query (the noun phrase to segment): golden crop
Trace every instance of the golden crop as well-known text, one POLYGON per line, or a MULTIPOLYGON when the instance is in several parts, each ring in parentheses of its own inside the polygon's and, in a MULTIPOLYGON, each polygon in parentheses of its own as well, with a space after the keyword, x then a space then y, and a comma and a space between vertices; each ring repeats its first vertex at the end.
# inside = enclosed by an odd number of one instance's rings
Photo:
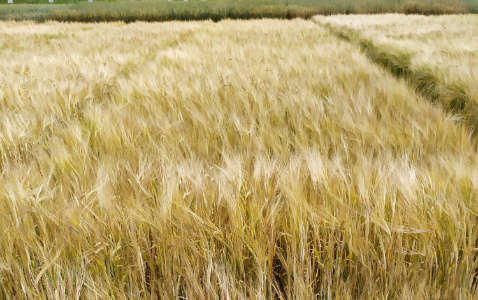
POLYGON ((427 68, 436 76, 439 85, 449 85, 454 84, 462 87, 471 98, 477 102, 478 96, 478 42, 477 28, 478 20, 476 15, 423 16, 405 16, 397 14, 386 14, 370 16, 361 15, 349 16, 333 16, 324 18, 318 17, 317 19, 329 22, 335 25, 341 25, 357 30, 365 37, 372 40, 375 44, 394 49, 398 49, 411 54, 411 70, 427 68))
POLYGON ((471 298, 477 294, 478 184, 478 162, 476 143, 468 128, 413 92, 408 85, 370 62, 356 46, 341 40, 311 21, 262 20, 258 21, 81 24, 0 22, 0 298, 115 299, 132 298, 247 299, 283 298, 314 299, 398 298, 403 299, 471 298))

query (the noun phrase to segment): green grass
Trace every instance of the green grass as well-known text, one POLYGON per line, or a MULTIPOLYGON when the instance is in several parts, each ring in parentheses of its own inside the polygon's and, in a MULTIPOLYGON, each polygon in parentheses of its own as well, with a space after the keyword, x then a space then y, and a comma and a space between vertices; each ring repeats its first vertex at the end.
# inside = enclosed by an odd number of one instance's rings
MULTIPOLYGON (((13 5, 0 5, 0 20, 32 20, 40 22, 49 20, 90 22, 113 21, 123 21, 127 22, 140 21, 198 20, 204 20, 211 19, 216 21, 224 19, 289 18, 309 18, 314 15, 369 13, 384 13, 393 12, 413 14, 442 14, 478 12, 478 5, 476 0, 413 1, 391 0, 364 0, 358 1, 344 0, 340 1, 324 0, 270 0, 254 1, 250 0, 236 1, 228 0, 204 1, 192 0, 187 2, 179 1, 170 2, 164 1, 138 1, 132 2, 125 0, 97 0, 93 3, 89 3, 85 0, 55 0, 55 4, 48 4, 48 0, 15 0, 13 5)), ((8 0, 2 0, 5 4, 8 0)))

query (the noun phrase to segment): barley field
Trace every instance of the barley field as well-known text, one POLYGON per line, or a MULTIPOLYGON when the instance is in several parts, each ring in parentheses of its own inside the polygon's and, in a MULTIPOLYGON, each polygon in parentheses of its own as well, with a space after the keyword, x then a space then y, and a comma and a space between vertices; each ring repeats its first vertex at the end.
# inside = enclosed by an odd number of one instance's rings
POLYGON ((445 83, 459 82, 468 87, 473 98, 478 99, 478 88, 475 83, 478 82, 478 35, 478 17, 474 15, 420 16, 406 16, 398 14, 385 14, 370 16, 363 15, 345 16, 316 17, 337 25, 347 26, 360 32, 362 36, 373 41, 376 45, 382 45, 394 49, 399 49, 410 54, 411 58, 411 69, 417 69, 427 64, 433 71, 445 83))
POLYGON ((460 114, 466 119, 474 131, 478 126, 478 17, 474 15, 454 15, 426 17, 422 16, 407 16, 396 14, 381 15, 369 16, 364 15, 346 16, 314 17, 317 22, 326 23, 339 30, 345 28, 359 34, 361 39, 367 40, 382 52, 400 59, 398 63, 409 71, 410 80, 416 83, 417 89, 424 91, 425 96, 438 101, 455 114, 460 114))
POLYGON ((230 21, 219 22, 119 23, 99 24, 10 22, 0 22, 0 299, 440 299, 475 299, 478 294, 478 162, 476 138, 461 120, 416 93, 405 80, 397 78, 368 59, 357 45, 339 38, 323 25, 303 20, 230 21))

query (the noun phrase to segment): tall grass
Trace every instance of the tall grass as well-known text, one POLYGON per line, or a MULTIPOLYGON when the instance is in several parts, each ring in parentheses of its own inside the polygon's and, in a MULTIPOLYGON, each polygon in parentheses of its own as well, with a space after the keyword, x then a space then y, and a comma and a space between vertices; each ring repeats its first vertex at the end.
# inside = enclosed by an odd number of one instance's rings
POLYGON ((307 19, 318 14, 322 15, 362 13, 388 13, 393 12, 413 14, 433 14, 468 13, 473 11, 473 3, 477 0, 445 0, 441 1, 423 0, 363 0, 359 1, 343 0, 339 1, 327 0, 263 0, 259 1, 247 0, 238 1, 228 0, 190 1, 186 2, 180 1, 169 2, 148 0, 131 2, 127 1, 96 1, 92 4, 82 0, 57 0, 55 5, 43 4, 32 5, 27 3, 48 3, 46 0, 14 0, 15 3, 26 3, 28 4, 0 5, 0 20, 32 20, 40 22, 51 20, 75 22, 89 22, 122 21, 126 22, 141 21, 199 20, 245 19, 276 18, 284 19, 301 18, 307 19))
POLYGON ((466 128, 409 90, 408 86, 374 65, 357 48, 339 39, 310 21, 255 21, 145 23, 124 24, 0 23, 0 298, 66 298, 70 299, 157 298, 223 299, 240 298, 355 299, 386 298, 472 298, 477 296, 478 180, 476 143, 466 128))

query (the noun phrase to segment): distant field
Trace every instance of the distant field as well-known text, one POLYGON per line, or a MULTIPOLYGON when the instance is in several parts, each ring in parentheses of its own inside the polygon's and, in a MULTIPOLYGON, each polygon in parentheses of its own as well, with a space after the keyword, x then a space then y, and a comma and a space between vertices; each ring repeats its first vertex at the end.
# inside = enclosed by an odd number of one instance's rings
POLYGON ((369 53, 372 46, 376 52, 383 52, 376 59, 383 59, 386 53, 397 64, 391 68, 399 67, 422 94, 434 101, 438 101, 448 110, 466 119, 470 126, 478 129, 478 17, 474 15, 462 16, 439 16, 435 17, 392 15, 379 15, 375 16, 346 16, 316 17, 317 22, 330 23, 332 27, 353 39, 358 39, 369 53))
POLYGON ((49 0, 13 0, 14 4, 7 5, 7 0, 0 0, 6 5, 0 5, 0 20, 32 20, 41 22, 49 20, 79 22, 125 21, 123 22, 145 21, 196 20, 248 19, 273 18, 287 19, 298 18, 309 18, 316 15, 371 13, 388 13, 425 14, 478 13, 478 0, 444 0, 440 1, 428 0, 362 0, 358 1, 346 0, 247 0, 213 0, 201 1, 197 0, 168 2, 168 1, 141 0, 132 2, 123 0, 94 0, 93 4, 83 0, 55 0, 53 4, 47 4, 49 0))
MULTIPOLYGON (((356 44, 340 39, 327 28, 306 20, 260 20, 250 21, 86 24, 47 22, 0 22, 0 299, 66 298, 71 299, 180 299, 340 299, 473 299, 478 293, 478 159, 476 138, 471 136, 469 128, 412 90, 411 86, 370 61, 356 44)), ((421 20, 428 26, 433 19, 413 19, 417 27, 421 20)))

